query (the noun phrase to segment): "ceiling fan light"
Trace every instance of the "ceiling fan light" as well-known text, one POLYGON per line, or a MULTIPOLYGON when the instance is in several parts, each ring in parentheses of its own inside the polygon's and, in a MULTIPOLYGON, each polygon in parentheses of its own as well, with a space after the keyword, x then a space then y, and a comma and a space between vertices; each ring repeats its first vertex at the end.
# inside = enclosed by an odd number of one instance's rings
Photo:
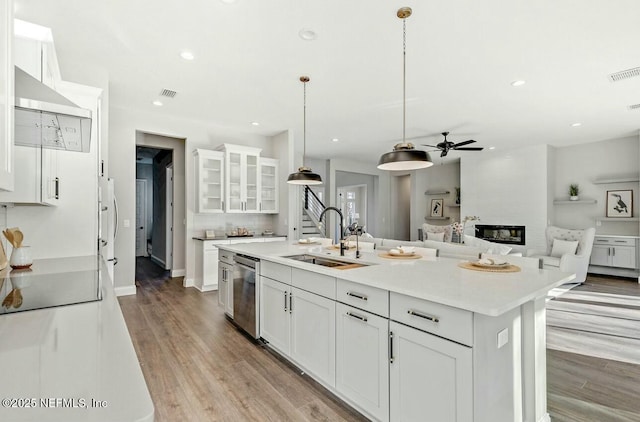
POLYGON ((294 185, 318 185, 322 184, 322 180, 320 176, 307 167, 300 167, 297 172, 291 173, 288 177, 287 183, 294 185))
POLYGON ((412 149, 398 149, 386 153, 381 156, 378 163, 377 168, 381 170, 395 171, 404 170, 416 170, 431 167, 433 163, 428 153, 424 151, 412 149))

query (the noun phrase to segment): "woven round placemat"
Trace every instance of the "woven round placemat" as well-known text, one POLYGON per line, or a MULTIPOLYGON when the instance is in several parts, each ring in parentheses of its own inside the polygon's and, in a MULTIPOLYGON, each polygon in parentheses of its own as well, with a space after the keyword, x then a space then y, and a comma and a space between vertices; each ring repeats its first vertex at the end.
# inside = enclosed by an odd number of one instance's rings
POLYGON ((395 255, 394 255, 387 253, 379 253, 378 256, 383 258, 392 259, 420 259, 422 256, 418 254, 395 255))
POLYGON ((502 267, 492 268, 482 267, 474 265, 470 262, 463 262, 458 264, 459 267, 471 270, 485 272, 502 272, 507 273, 514 272, 518 272, 522 269, 517 266, 512 264, 502 267))

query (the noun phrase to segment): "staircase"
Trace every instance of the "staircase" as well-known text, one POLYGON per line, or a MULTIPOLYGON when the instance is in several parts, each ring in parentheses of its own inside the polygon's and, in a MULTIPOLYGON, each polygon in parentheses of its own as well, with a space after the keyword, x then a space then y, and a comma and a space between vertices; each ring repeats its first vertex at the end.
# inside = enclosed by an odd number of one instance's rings
POLYGON ((326 237, 326 227, 322 229, 318 228, 320 215, 325 208, 324 204, 320 200, 308 186, 304 186, 304 193, 302 199, 302 215, 300 236, 304 238, 307 237, 326 237))

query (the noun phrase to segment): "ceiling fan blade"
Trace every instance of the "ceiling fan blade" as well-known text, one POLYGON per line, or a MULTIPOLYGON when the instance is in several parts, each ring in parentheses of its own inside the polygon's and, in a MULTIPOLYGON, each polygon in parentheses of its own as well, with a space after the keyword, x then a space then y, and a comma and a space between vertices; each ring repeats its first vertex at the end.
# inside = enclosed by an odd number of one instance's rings
POLYGON ((453 148, 459 151, 480 151, 484 149, 483 147, 463 147, 459 148, 453 148))
POLYGON ((455 148, 466 145, 476 142, 475 140, 468 140, 466 141, 460 142, 455 144, 453 147, 454 148, 455 148))
POLYGON ((420 144, 423 146, 431 147, 434 148, 438 148, 437 146, 425 144, 420 144))
POLYGON ((440 157, 444 157, 447 156, 448 152, 448 150, 442 150, 442 154, 441 152, 440 157))

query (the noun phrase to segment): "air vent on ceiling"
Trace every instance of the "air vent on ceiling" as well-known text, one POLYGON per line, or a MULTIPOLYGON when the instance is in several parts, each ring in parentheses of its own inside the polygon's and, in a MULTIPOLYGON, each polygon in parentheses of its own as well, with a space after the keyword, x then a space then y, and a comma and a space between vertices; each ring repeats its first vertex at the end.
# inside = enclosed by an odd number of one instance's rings
POLYGON ((173 98, 176 96, 177 92, 172 90, 166 89, 162 89, 160 93, 160 96, 164 96, 166 97, 173 98))
POLYGON ((640 67, 630 69, 614 73, 609 75, 609 78, 611 82, 617 82, 622 80, 640 76, 640 67))
POLYGON ((640 103, 638 104, 634 104, 629 106, 628 108, 631 110, 635 110, 640 109, 640 103))

